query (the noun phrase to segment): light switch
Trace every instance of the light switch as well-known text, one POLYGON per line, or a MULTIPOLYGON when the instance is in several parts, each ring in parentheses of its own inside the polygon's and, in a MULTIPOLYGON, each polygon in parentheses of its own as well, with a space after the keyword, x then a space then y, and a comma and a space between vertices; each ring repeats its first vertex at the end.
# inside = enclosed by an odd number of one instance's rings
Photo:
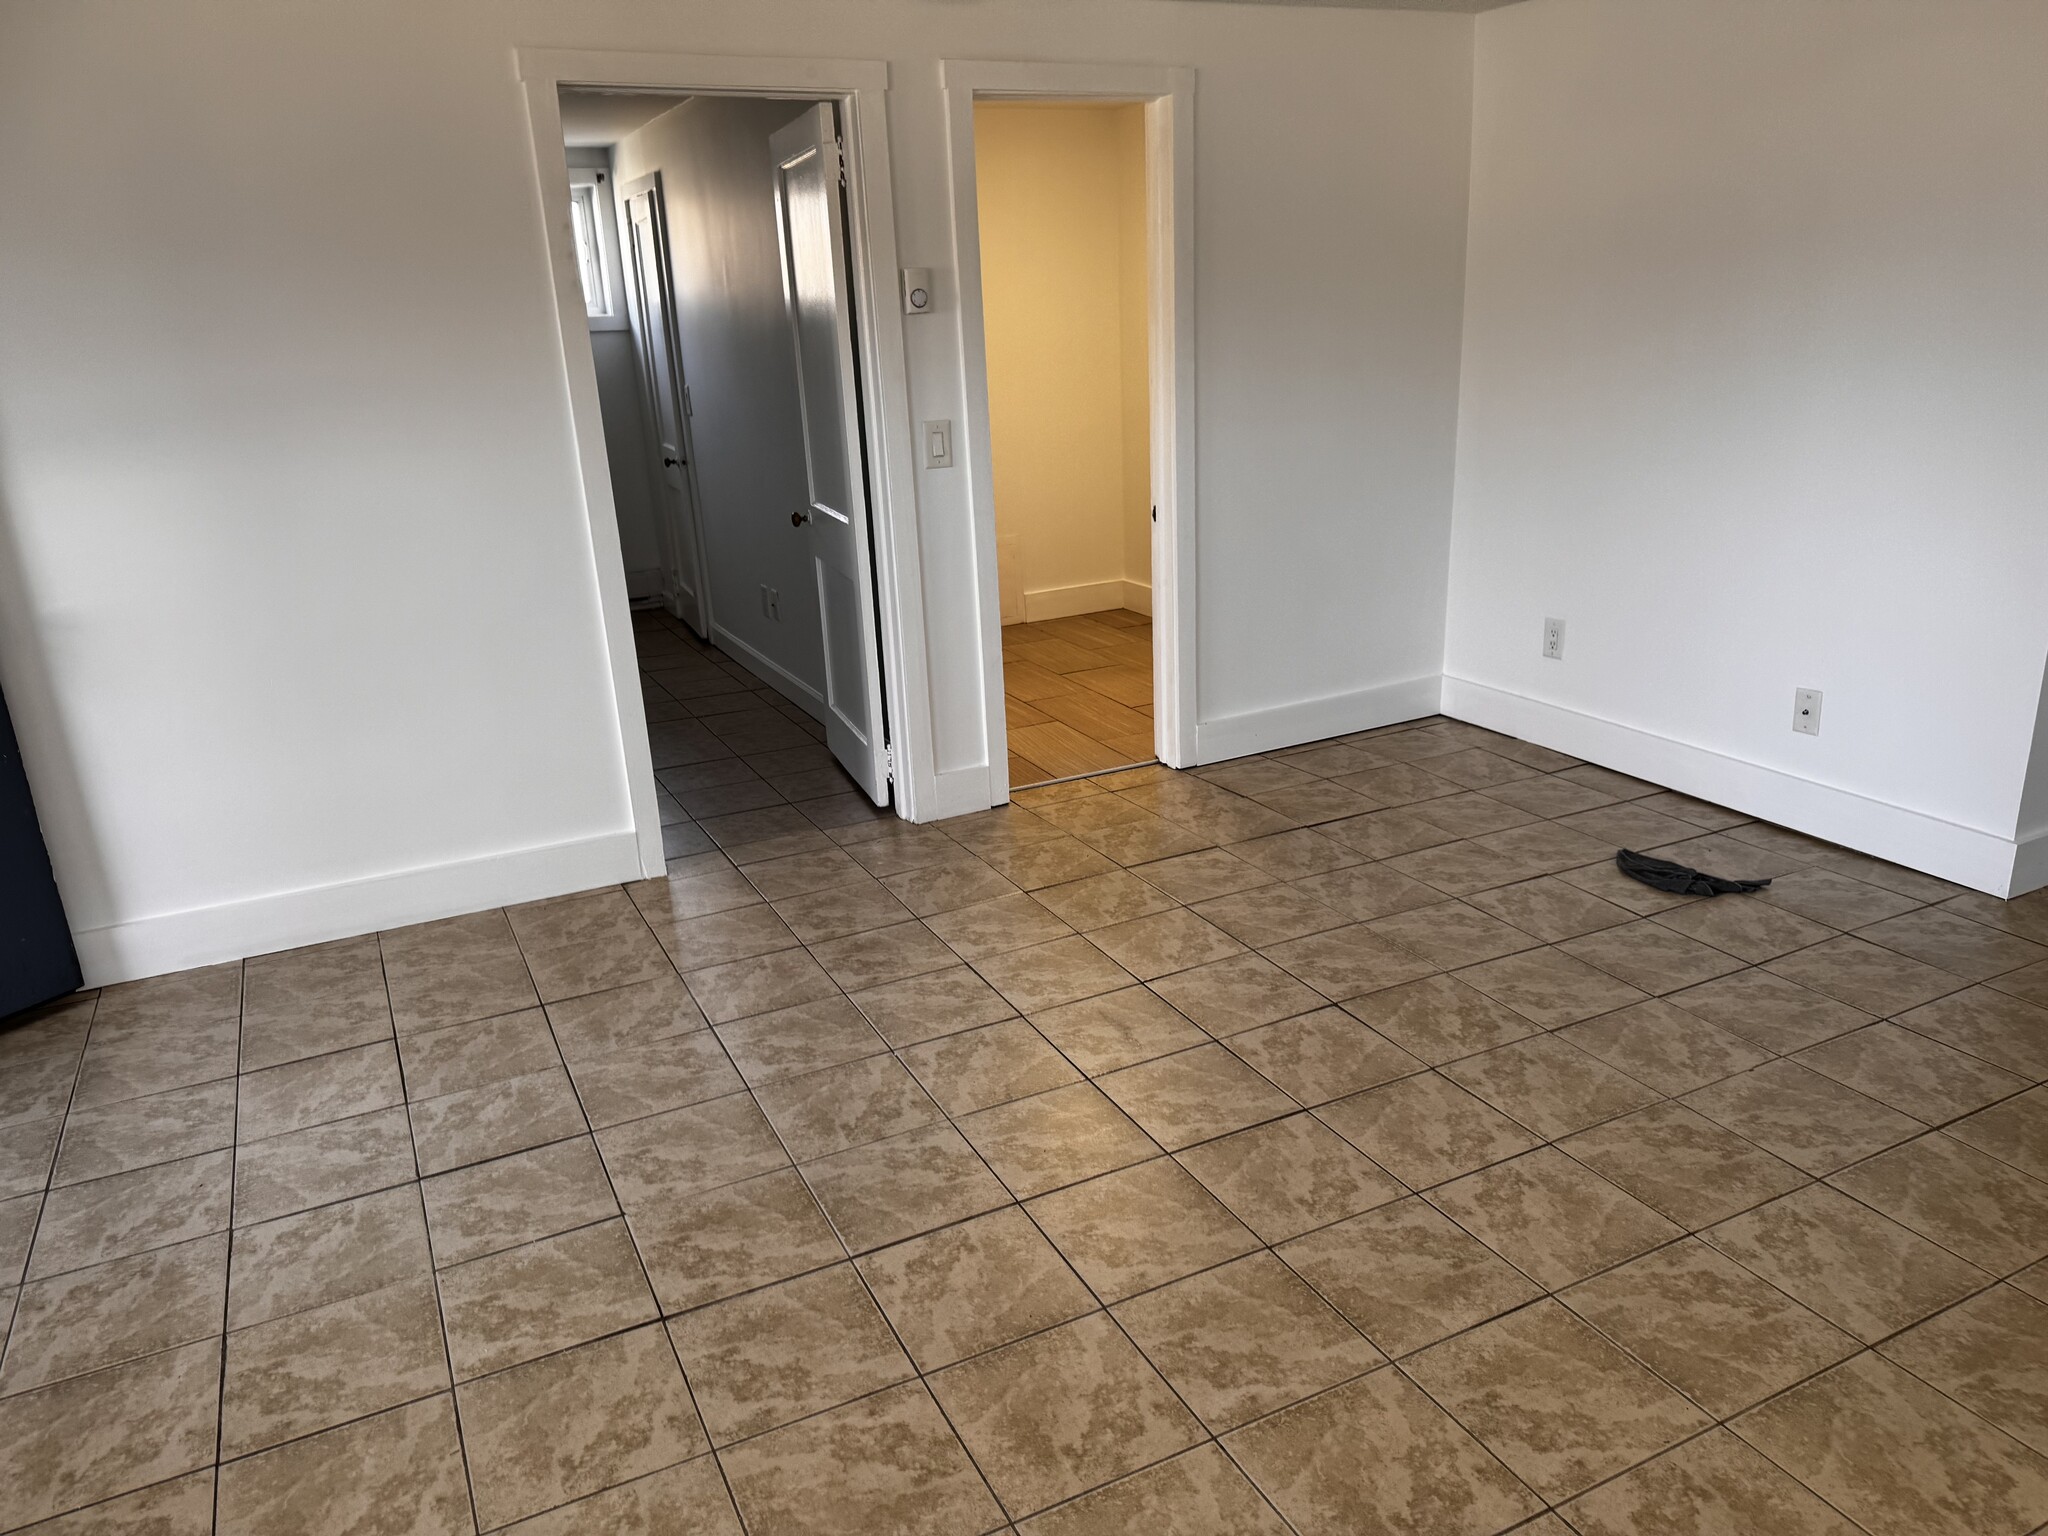
POLYGON ((922 430, 924 438, 926 467, 931 468, 943 468, 952 467, 954 462, 952 444, 952 422, 945 420, 923 422, 922 430))
POLYGON ((906 314, 925 314, 931 312, 933 305, 932 274, 929 268, 904 268, 901 272, 904 310, 906 314))

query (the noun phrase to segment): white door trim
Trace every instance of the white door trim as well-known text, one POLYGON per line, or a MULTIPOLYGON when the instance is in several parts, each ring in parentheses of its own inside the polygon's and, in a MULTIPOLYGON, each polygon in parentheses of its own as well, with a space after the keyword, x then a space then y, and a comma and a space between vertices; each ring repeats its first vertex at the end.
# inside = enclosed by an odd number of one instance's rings
POLYGON ((901 313, 894 300, 898 265, 887 121, 888 65, 873 61, 519 48, 515 68, 525 92, 542 218, 552 265, 570 406, 638 848, 645 876, 663 873, 661 833, 595 375, 568 217, 569 194, 557 90, 567 85, 835 101, 845 138, 852 275, 859 341, 885 684, 898 813, 913 821, 938 798, 915 502, 915 449, 901 313))
POLYGON ((649 358, 651 323, 640 288, 639 251, 632 204, 646 195, 659 261, 655 278, 667 287, 662 302, 662 332, 667 353, 668 405, 674 416, 683 495, 688 504, 686 526, 674 513, 673 487, 650 461, 647 465, 657 504, 663 511, 659 524, 664 564, 662 606, 706 639, 718 633, 712 607, 707 545, 703 533, 702 504, 687 402, 687 383, 676 332, 673 266, 661 172, 658 168, 621 186, 614 175, 612 191, 622 232, 621 276, 641 381, 641 416, 646 439, 659 453, 662 437, 660 387, 649 358), (682 576, 686 554, 692 582, 686 587, 682 576), (683 612, 685 592, 694 613, 683 612))
POLYGON ((1195 764, 1197 579, 1194 340, 1194 70, 1182 67, 948 59, 941 66, 946 99, 960 342, 965 382, 965 428, 955 454, 966 454, 975 540, 991 801, 1007 800, 1009 787, 989 412, 973 128, 975 99, 1093 99, 1139 103, 1145 107, 1149 246, 1151 465, 1158 519, 1152 541, 1155 749, 1161 761, 1179 768, 1195 764))

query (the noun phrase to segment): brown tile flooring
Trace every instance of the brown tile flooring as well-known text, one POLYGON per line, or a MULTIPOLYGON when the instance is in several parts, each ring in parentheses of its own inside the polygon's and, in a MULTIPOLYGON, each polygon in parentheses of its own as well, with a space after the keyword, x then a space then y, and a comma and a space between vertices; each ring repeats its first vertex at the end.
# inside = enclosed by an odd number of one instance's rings
POLYGON ((1154 761, 1152 627, 1148 617, 1128 610, 1113 610, 1060 619, 1008 626, 1002 630, 1012 789, 1154 761))
POLYGON ((15 1024, 0 1049, 0 1529, 77 1511, 51 1531, 817 1533, 1744 1533, 2018 1536, 2048 1519, 2048 897, 2002 903, 1467 726, 1433 720, 1179 775, 1156 767, 1024 795, 1017 806, 922 829, 860 814, 791 719, 696 645, 649 626, 663 778, 684 846, 666 878, 105 989, 15 1024), (1672 900, 1616 876, 1616 843, 1777 881, 1761 898, 1672 900))

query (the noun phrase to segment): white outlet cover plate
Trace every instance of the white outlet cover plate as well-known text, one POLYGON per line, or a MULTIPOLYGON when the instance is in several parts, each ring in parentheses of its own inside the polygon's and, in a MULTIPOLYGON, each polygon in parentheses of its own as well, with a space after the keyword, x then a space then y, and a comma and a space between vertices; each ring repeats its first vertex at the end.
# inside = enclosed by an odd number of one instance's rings
POLYGON ((1820 735, 1822 703, 1822 694, 1820 690, 1798 688, 1795 692, 1795 712, 1793 726, 1794 732, 1814 736, 1820 735))

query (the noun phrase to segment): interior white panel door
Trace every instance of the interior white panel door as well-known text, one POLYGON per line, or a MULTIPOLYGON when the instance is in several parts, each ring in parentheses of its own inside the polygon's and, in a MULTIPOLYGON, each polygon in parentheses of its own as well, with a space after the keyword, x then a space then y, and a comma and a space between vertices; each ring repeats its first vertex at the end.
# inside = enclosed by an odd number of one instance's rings
POLYGON ((889 771, 853 321, 848 279, 840 149, 832 106, 820 105, 772 136, 784 283, 799 380, 808 480, 808 506, 792 509, 792 520, 808 527, 809 547, 823 633, 826 719, 829 749, 879 806, 889 801, 889 771))
POLYGON ((695 500, 688 467, 687 431, 680 399, 676 341, 671 323, 673 282, 657 176, 638 181, 626 200, 628 232, 624 261, 629 308, 661 461, 656 471, 663 513, 660 530, 672 600, 682 619, 703 638, 710 638, 708 584, 703 579, 695 500))

